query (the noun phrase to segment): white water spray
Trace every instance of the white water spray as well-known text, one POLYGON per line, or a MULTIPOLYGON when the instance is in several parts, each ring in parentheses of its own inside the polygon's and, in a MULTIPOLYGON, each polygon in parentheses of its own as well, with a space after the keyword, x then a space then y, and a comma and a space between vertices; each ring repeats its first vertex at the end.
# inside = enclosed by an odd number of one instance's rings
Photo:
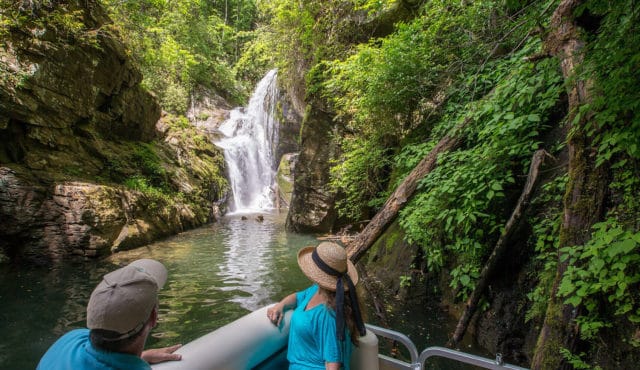
POLYGON ((229 203, 230 212, 256 212, 273 209, 275 204, 276 190, 275 182, 277 165, 276 156, 279 134, 279 123, 274 116, 278 93, 276 84, 277 70, 274 69, 267 73, 263 79, 259 82, 246 108, 236 108, 231 111, 230 118, 222 123, 219 130, 225 137, 215 144, 223 149, 232 193, 232 198, 229 203))

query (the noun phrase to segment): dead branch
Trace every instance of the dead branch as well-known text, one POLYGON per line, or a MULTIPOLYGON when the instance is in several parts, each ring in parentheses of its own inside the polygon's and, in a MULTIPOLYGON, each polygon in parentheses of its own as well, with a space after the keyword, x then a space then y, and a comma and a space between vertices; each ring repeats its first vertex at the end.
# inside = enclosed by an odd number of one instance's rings
POLYGON ((508 243, 522 216, 537 182, 539 173, 539 168, 544 162, 545 157, 550 155, 542 149, 534 153, 525 185, 516 205, 509 219, 492 252, 482 270, 478 281, 475 288, 467 301, 465 309, 459 320, 454 333, 449 343, 452 347, 462 340, 471 319, 477 308, 478 303, 484 292, 488 284, 489 278, 495 270, 501 258, 505 253, 509 245, 508 243))

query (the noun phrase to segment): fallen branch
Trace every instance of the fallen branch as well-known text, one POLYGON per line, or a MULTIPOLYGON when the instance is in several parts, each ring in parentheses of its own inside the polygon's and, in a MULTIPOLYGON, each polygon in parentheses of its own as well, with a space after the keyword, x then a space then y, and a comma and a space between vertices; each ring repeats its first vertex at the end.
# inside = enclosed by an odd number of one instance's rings
POLYGON ((482 270, 478 281, 475 288, 467 301, 465 309, 457 325, 454 333, 449 343, 449 346, 455 346, 463 337, 470 321, 477 308, 478 303, 488 284, 489 278, 496 268, 501 258, 507 249, 509 239, 510 239, 528 204, 529 199, 538 179, 539 169, 544 161, 545 156, 550 156, 545 150, 539 150, 534 153, 525 185, 521 195, 503 231, 496 244, 492 253, 489 257, 482 270))
POLYGON ((358 265, 357 269, 360 277, 360 280, 363 284, 363 288, 366 292, 372 303, 374 308, 373 313, 376 315, 381 326, 386 327, 390 327, 389 320, 387 316, 384 301, 378 292, 381 288, 377 287, 377 288, 372 287, 371 279, 370 279, 366 270, 363 265, 358 265))
POLYGON ((346 247, 347 252, 351 260, 356 263, 366 251, 371 246, 394 219, 399 211, 408 201, 416 190, 419 181, 431 172, 435 167, 437 163, 437 159, 440 154, 456 148, 461 144, 462 140, 458 135, 461 130, 468 125, 471 119, 467 118, 460 124, 454 130, 452 135, 447 135, 441 139, 433 149, 421 161, 411 172, 396 189, 387 200, 381 209, 367 225, 364 230, 357 235, 346 247))

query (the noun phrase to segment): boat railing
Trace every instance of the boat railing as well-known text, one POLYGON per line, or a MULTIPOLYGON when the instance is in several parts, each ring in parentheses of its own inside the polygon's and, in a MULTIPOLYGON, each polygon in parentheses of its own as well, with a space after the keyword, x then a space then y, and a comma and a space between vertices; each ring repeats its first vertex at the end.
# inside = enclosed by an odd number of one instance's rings
POLYGON ((381 369, 416 370, 421 370, 425 368, 425 364, 427 360, 433 357, 440 357, 449 359, 457 362, 494 370, 527 370, 526 368, 504 363, 501 354, 497 354, 495 359, 488 358, 463 352, 456 350, 443 347, 428 347, 419 354, 415 344, 404 334, 388 329, 369 324, 366 324, 366 328, 378 336, 399 342, 409 351, 410 362, 405 361, 382 354, 378 355, 381 369))

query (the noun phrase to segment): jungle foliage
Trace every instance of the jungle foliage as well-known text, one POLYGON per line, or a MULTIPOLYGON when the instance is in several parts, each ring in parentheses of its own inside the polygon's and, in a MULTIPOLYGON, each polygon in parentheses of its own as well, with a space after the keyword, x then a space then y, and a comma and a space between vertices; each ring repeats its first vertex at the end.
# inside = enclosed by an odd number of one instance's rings
POLYGON ((619 337, 621 347, 637 348, 640 316, 640 211, 640 166, 639 76, 640 58, 639 8, 636 1, 583 0, 574 15, 585 43, 576 77, 563 81, 558 60, 545 54, 545 33, 559 0, 407 1, 329 1, 321 2, 280 0, 260 3, 270 19, 270 37, 279 43, 274 52, 286 72, 307 71, 303 81, 289 81, 291 87, 301 83, 308 103, 333 111, 343 153, 333 162, 331 187, 344 197, 336 204, 341 214, 355 221, 372 217, 395 187, 445 134, 461 135, 465 141, 461 149, 440 156, 437 168, 425 178, 399 218, 407 241, 424 248, 426 272, 449 271, 451 286, 462 300, 473 289, 483 263, 499 236, 524 182, 531 155, 540 148, 559 158, 566 156, 567 126, 586 131, 597 148, 597 165, 609 167, 611 176, 603 219, 593 227, 591 240, 581 246, 569 246, 558 253, 559 233, 564 206, 573 206, 563 196, 567 182, 566 168, 561 162, 538 189, 528 216, 531 263, 529 274, 537 283, 527 296, 527 320, 542 321, 560 254, 572 260, 558 290, 566 305, 581 309, 577 322, 581 337, 593 350, 585 355, 561 351, 573 367, 598 367, 598 348, 606 347, 604 338, 619 337), (566 88, 576 81, 587 81, 593 99, 581 107, 574 121, 567 125, 566 88), (395 23, 394 31, 383 37, 368 37, 367 26, 410 4, 410 15, 395 23), (452 131, 460 122, 471 121, 461 133, 452 131), (584 121, 586 127, 574 127, 584 121))
MULTIPOLYGON (((182 114, 186 113, 193 89, 197 86, 205 86, 234 103, 239 104, 246 98, 247 88, 251 88, 255 80, 237 80, 234 65, 239 61, 247 41, 253 39, 257 16, 257 11, 254 1, 246 0, 207 1, 203 0, 186 0, 176 1, 154 0, 126 1, 112 0, 101 0, 110 10, 112 18, 121 31, 131 51, 131 55, 138 61, 144 76, 143 84, 157 95, 164 109, 173 113, 182 114)), ((249 73, 245 71, 241 77, 249 73)))
MULTIPOLYGON (((465 143, 458 149, 440 156, 437 168, 421 181, 416 193, 398 217, 407 242, 423 248, 425 274, 445 273, 459 301, 473 290, 481 268, 496 242, 522 188, 532 153, 541 148, 561 160, 566 156, 566 139, 581 129, 595 145, 595 163, 608 169, 609 182, 603 217, 593 226, 588 242, 558 250, 564 208, 573 206, 565 193, 569 180, 565 162, 549 170, 527 213, 528 233, 523 239, 529 255, 526 274, 535 282, 522 303, 527 322, 542 323, 559 262, 570 262, 560 281, 558 296, 579 314, 576 322, 586 353, 557 349, 575 368, 598 368, 603 355, 613 347, 620 353, 632 353, 640 347, 640 100, 640 8, 636 0, 583 0, 574 15, 584 44, 576 76, 564 81, 558 60, 547 53, 545 43, 551 16, 561 0, 487 0, 465 1, 435 0, 255 0, 180 0, 100 0, 109 7, 116 24, 142 68, 146 86, 157 94, 166 110, 184 114, 192 88, 203 84, 233 101, 241 101, 251 85, 273 66, 280 68, 281 83, 311 107, 326 110, 335 117, 335 137, 342 151, 332 164, 330 188, 342 196, 336 204, 341 215, 355 222, 368 219, 379 209, 389 194, 445 134, 459 135, 465 143), (573 122, 567 122, 567 88, 577 81, 586 81, 592 99, 578 108, 573 122), (462 131, 454 131, 461 122, 469 122, 462 131), (381 32, 392 19, 392 26, 386 35, 381 32)), ((128 179, 127 186, 161 191, 168 183, 155 147, 143 145, 133 149, 130 159, 138 164, 145 177, 128 179)), ((52 11, 50 21, 70 38, 90 43, 94 39, 79 27, 77 14, 52 11)), ((0 37, 18 23, 39 22, 26 16, 11 17, 14 2, 1 0, 0 37)))

